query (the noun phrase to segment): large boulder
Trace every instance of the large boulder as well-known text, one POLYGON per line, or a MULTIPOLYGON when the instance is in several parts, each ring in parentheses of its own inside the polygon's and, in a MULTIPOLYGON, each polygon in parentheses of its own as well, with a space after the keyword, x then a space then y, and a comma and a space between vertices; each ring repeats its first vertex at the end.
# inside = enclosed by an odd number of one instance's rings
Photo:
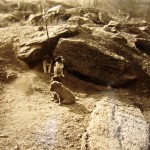
POLYGON ((87 18, 78 16, 72 16, 74 17, 70 17, 68 20, 68 23, 71 25, 78 25, 89 24, 93 24, 93 21, 87 18))
POLYGON ((70 37, 76 34, 78 34, 77 33, 76 29, 68 26, 61 26, 63 25, 59 26, 53 27, 48 30, 49 34, 49 39, 47 38, 46 31, 42 31, 38 32, 37 33, 32 35, 31 38, 25 41, 20 43, 20 46, 18 52, 18 58, 19 58, 29 63, 32 62, 36 61, 41 60, 46 53, 52 55, 53 51, 53 50, 57 44, 58 40, 63 37, 66 38, 66 37, 70 37))
POLYGON ((1 0, 0 3, 0 12, 8 12, 9 8, 8 4, 5 0, 1 0))
POLYGON ((29 16, 27 22, 27 23, 37 25, 42 22, 43 22, 42 15, 40 14, 32 14, 30 15, 29 16))
POLYGON ((106 12, 99 12, 99 14, 98 14, 100 22, 104 24, 108 24, 111 20, 115 20, 113 18, 109 16, 106 12))
POLYGON ((137 40, 136 38, 135 45, 136 47, 145 53, 150 54, 150 40, 148 39, 144 39, 138 38, 137 40))
POLYGON ((47 13, 51 13, 50 14, 52 13, 59 14, 64 14, 65 13, 65 9, 62 5, 58 5, 53 7, 49 9, 48 9, 47 13))
POLYGON ((94 22, 98 22, 99 20, 98 15, 95 13, 87 13, 82 16, 86 18, 87 18, 93 21, 94 22))
POLYGON ((117 87, 127 84, 136 79, 136 75, 133 74, 131 70, 131 64, 128 60, 128 59, 116 53, 115 50, 118 49, 122 49, 113 43, 113 41, 109 40, 106 41, 101 39, 101 41, 93 41, 90 39, 86 39, 85 37, 82 39, 76 38, 68 39, 61 39, 58 43, 57 47, 54 51, 54 56, 61 55, 65 58, 65 65, 68 71, 69 71, 80 77, 88 80, 98 84, 103 84, 112 86, 117 87), (112 48, 111 44, 114 44, 112 48))
POLYGON ((87 129, 87 132, 83 134, 82 139, 81 150, 113 150, 123 150, 127 149, 132 150, 139 150, 143 149, 144 150, 148 149, 148 148, 149 126, 139 108, 134 107, 118 101, 118 100, 107 97, 103 97, 96 105, 95 109, 92 113, 90 117, 90 120, 89 125, 87 129))

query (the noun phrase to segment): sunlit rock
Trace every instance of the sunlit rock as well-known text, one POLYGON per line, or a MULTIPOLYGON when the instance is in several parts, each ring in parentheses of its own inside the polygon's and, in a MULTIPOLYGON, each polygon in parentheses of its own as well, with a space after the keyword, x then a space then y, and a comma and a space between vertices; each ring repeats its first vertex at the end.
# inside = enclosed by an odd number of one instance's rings
POLYGON ((141 149, 145 150, 148 148, 148 144, 149 126, 140 110, 140 109, 133 107, 135 106, 130 106, 120 102, 115 99, 107 97, 103 97, 96 105, 95 109, 92 113, 90 117, 91 120, 87 129, 86 136, 84 135, 82 139, 82 150, 87 150, 85 149, 92 150, 96 149, 99 150, 123 150, 127 149, 132 150, 141 150, 141 149))
POLYGON ((101 45, 99 41, 93 41, 89 39, 61 39, 58 43, 57 47, 54 51, 54 56, 61 55, 65 58, 65 65, 67 70, 80 77, 96 83, 99 84, 103 84, 113 86, 121 86, 129 83, 133 81, 137 78, 135 74, 134 76, 129 68, 130 64, 128 60, 124 57, 114 52, 113 49, 118 48, 117 46, 113 48, 108 49, 107 46, 109 46, 103 43, 105 41, 101 41, 101 45), (125 71, 128 70, 128 72, 125 71))

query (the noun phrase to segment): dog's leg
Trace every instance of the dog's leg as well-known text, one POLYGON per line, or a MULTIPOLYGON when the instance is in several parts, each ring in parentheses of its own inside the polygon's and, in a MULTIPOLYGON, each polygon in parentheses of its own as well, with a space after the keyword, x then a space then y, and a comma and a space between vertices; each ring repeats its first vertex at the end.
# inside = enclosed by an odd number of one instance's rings
POLYGON ((65 77, 63 71, 63 67, 60 71, 60 73, 62 77, 65 77))
POLYGON ((58 97, 58 101, 59 103, 57 104, 61 105, 61 100, 59 96, 58 97))
POLYGON ((49 64, 48 67, 48 73, 51 73, 51 64, 49 64))
POLYGON ((54 76, 57 77, 58 76, 57 72, 58 74, 58 70, 55 66, 54 68, 54 76))
POLYGON ((57 97, 57 101, 60 106, 61 104, 61 100, 58 94, 56 93, 55 93, 57 97))
POLYGON ((60 105, 61 105, 61 100, 59 96, 56 92, 53 92, 53 101, 54 101, 60 105))
POLYGON ((47 73, 47 71, 45 63, 43 63, 43 67, 44 73, 47 73))

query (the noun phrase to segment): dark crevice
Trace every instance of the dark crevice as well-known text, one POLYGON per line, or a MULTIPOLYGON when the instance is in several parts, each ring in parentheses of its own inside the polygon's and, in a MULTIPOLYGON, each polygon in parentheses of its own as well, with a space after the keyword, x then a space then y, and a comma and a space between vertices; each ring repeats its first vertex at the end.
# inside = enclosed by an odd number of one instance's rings
POLYGON ((37 65, 38 63, 42 61, 44 56, 47 55, 49 55, 52 59, 54 62, 53 53, 61 37, 62 38, 67 38, 72 37, 78 34, 78 32, 73 32, 75 33, 66 33, 65 35, 61 35, 57 37, 51 38, 48 40, 48 39, 44 42, 42 47, 41 48, 40 52, 40 56, 36 61, 28 62, 29 66, 33 67, 37 65))
POLYGON ((69 70, 68 72, 79 79, 84 81, 92 83, 98 85, 110 86, 116 88, 123 88, 129 86, 130 86, 136 82, 136 78, 135 80, 131 80, 123 82, 116 82, 114 81, 110 82, 102 80, 92 77, 82 74, 76 71, 71 71, 69 70))

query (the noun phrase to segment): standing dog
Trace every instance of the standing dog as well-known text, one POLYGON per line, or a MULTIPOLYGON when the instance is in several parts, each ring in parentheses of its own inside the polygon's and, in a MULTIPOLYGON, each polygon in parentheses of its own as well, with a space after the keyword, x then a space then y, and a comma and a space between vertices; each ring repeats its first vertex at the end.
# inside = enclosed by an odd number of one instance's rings
POLYGON ((72 91, 71 91, 61 83, 57 81, 52 81, 50 85, 50 91, 56 92, 56 93, 58 97, 58 101, 60 106, 62 104, 60 103, 67 104, 74 104, 75 102, 75 96, 72 91))
POLYGON ((49 55, 45 55, 47 56, 44 56, 43 61, 43 67, 44 73, 47 73, 47 69, 48 69, 48 73, 51 73, 51 61, 52 61, 50 56, 49 55))
POLYGON ((58 56, 58 58, 57 56, 55 60, 54 71, 54 77, 64 77, 63 68, 64 70, 64 60, 62 56, 58 56))

